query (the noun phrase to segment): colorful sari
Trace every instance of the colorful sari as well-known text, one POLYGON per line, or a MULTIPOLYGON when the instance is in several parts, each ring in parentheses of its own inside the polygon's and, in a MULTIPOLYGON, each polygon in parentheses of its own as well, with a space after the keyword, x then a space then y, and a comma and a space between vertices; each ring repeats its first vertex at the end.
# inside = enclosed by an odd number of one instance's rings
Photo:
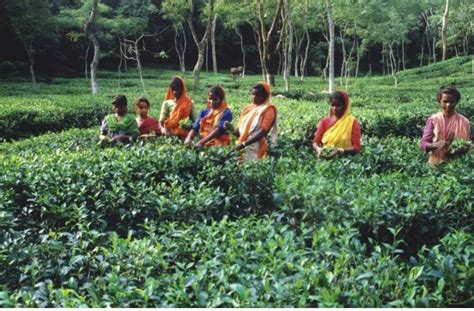
MULTIPOLYGON (((272 144, 276 144, 278 135, 278 116, 276 107, 269 102, 271 94, 270 87, 267 83, 259 82, 265 89, 268 95, 267 100, 263 103, 259 105, 252 104, 244 108, 239 120, 238 125, 240 136, 237 141, 237 145, 244 142, 254 133, 259 129, 262 128, 262 123, 264 115, 271 109, 275 114, 275 118, 272 120, 268 130, 270 134, 270 141, 272 144)), ((242 160, 245 161, 261 159, 267 156, 268 150, 268 142, 265 136, 258 141, 243 148, 242 160)))
MULTIPOLYGON (((180 79, 182 83, 183 87, 182 95, 180 97, 176 102, 173 110, 168 117, 164 122, 164 127, 170 131, 174 135, 184 138, 188 135, 188 130, 183 129, 178 125, 181 120, 189 118, 191 113, 193 103, 188 96, 185 82, 182 78, 177 76, 176 78, 180 79)), ((172 91, 170 87, 168 87, 167 92, 165 96, 165 100, 173 100, 174 96, 172 91)))
MULTIPOLYGON (((342 116, 338 119, 336 123, 329 128, 324 134, 322 138, 322 142, 323 148, 330 146, 337 148, 348 148, 352 147, 352 132, 353 124, 356 118, 350 115, 350 105, 349 98, 347 93, 341 91, 344 97, 345 101, 345 110, 342 116)), ((331 111, 330 118, 334 116, 331 111)))
MULTIPOLYGON (((462 115, 455 112, 450 118, 445 118, 442 112, 440 112, 430 117, 433 125, 433 138, 432 142, 445 141, 449 140, 458 139, 470 140, 470 124, 468 119, 462 115)), ((435 165, 448 159, 448 148, 440 150, 431 150, 428 164, 435 165)))
POLYGON ((105 117, 106 125, 107 123, 108 133, 106 133, 112 137, 119 135, 128 135, 132 136, 140 134, 139 132, 135 118, 133 114, 126 114, 118 121, 115 114, 110 114, 105 117))
MULTIPOLYGON (((209 113, 205 116, 201 118, 200 123, 200 136, 203 138, 207 136, 218 127, 219 122, 224 112, 228 107, 227 103, 223 102, 218 109, 208 108, 210 109, 209 113)), ((230 144, 230 138, 227 132, 209 141, 204 145, 208 146, 222 146, 230 144)))
POLYGON ((140 135, 145 135, 149 134, 153 132, 157 135, 160 135, 160 129, 158 121, 154 118, 150 117, 145 118, 147 119, 137 119, 137 123, 140 133, 140 135))

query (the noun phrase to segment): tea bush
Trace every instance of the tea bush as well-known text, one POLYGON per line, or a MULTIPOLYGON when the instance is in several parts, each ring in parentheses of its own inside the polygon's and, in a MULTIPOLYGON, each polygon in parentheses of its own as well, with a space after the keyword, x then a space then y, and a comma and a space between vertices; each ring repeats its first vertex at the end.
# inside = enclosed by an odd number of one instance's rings
MULTIPOLYGON (((419 148, 421 132, 428 116, 439 109, 434 98, 438 85, 455 80, 463 86, 460 110, 473 120, 473 90, 466 77, 467 59, 460 58, 425 68, 400 72, 400 87, 394 90, 388 77, 359 78, 352 81, 349 89, 354 113, 361 122, 363 147, 360 154, 328 161, 316 159, 310 147, 317 121, 328 113, 328 106, 321 93, 326 84, 318 78, 308 78, 307 82, 294 81, 294 90, 285 93, 281 87, 275 88, 274 93, 286 94, 286 98, 273 98, 281 118, 279 144, 272 147, 269 158, 255 163, 238 164, 238 156, 230 147, 189 150, 176 139, 161 139, 102 149, 97 143, 99 119, 110 109, 108 96, 119 92, 127 94, 130 103, 141 91, 133 70, 118 81, 114 73, 100 72, 104 96, 89 97, 87 85, 77 79, 56 78, 36 90, 29 90, 24 82, 13 87, 9 81, 0 81, 0 116, 11 123, 1 122, 2 138, 10 140, 45 131, 58 132, 0 144, 0 306, 5 307, 399 307, 467 307, 473 305, 473 192, 473 152, 436 168, 431 168, 419 148), (306 98, 304 94, 317 94, 318 98, 306 98)), ((204 74, 203 85, 227 84, 227 100, 237 116, 240 109, 249 102, 249 91, 258 76, 233 81, 228 76, 204 74)), ((172 71, 147 70, 145 75, 155 117, 172 71)), ((192 95, 199 110, 206 93, 192 95)))

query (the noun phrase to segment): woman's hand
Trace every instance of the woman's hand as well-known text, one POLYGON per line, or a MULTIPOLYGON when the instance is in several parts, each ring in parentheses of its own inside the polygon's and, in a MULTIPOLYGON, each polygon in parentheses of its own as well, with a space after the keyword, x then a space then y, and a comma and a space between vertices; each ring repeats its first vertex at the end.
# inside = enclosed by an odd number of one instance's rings
POLYGON ((430 144, 431 150, 441 150, 445 149, 449 147, 449 143, 448 142, 444 140, 439 140, 441 141, 435 142, 430 144))
POLYGON ((243 144, 239 144, 235 146, 234 150, 239 151, 245 148, 245 145, 243 144))
POLYGON ((224 121, 224 129, 228 131, 234 135, 235 136, 240 136, 238 129, 237 129, 228 121, 224 121))
POLYGON ((195 145, 194 143, 194 148, 195 148, 199 149, 204 147, 205 144, 201 141, 198 141, 195 145))
POLYGON ((108 137, 105 135, 100 135, 99 138, 100 142, 104 142, 108 141, 108 137))
POLYGON ((312 146, 313 150, 318 158, 321 158, 321 156, 323 148, 319 147, 316 143, 313 143, 312 146))
POLYGON ((192 139, 188 136, 185 140, 184 143, 185 146, 190 148, 193 147, 192 139))

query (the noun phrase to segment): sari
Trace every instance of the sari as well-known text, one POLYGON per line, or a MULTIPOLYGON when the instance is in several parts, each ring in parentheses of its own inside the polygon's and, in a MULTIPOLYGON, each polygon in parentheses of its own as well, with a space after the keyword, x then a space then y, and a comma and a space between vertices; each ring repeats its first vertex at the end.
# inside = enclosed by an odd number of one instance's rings
MULTIPOLYGON (((345 110, 343 114, 324 134, 321 141, 324 148, 331 146, 335 148, 348 148, 352 147, 352 130, 354 122, 356 119, 355 117, 350 115, 350 104, 348 95, 344 92, 340 91, 343 95, 345 100, 345 110)), ((333 113, 330 111, 330 117, 334 117, 333 113)))
POLYGON ((135 118, 133 114, 129 114, 127 113, 118 121, 114 113, 106 116, 105 119, 108 129, 108 133, 112 137, 119 135, 128 135, 132 136, 140 134, 138 128, 135 118))
MULTIPOLYGON (((462 115, 455 112, 450 118, 445 118, 442 112, 438 112, 440 113, 435 114, 430 117, 433 125, 433 138, 432 142, 436 142, 444 140, 462 139, 466 140, 470 140, 470 124, 468 119, 462 115)), ((447 160, 448 156, 448 148, 438 150, 431 150, 428 164, 435 165, 442 162, 447 160)))
POLYGON ((145 135, 149 134, 153 132, 157 135, 160 135, 160 129, 158 121, 154 118, 150 117, 148 117, 144 119, 137 119, 137 123, 140 133, 140 135, 145 135))
MULTIPOLYGON (((176 104, 168 117, 164 122, 164 127, 170 131, 174 135, 184 138, 188 135, 188 130, 183 129, 179 126, 179 122, 190 117, 191 112, 193 104, 191 100, 188 96, 185 82, 182 78, 177 76, 176 78, 180 79, 182 83, 183 87, 182 95, 180 97, 176 102, 176 104)), ((165 96, 165 100, 173 100, 174 96, 172 91, 170 87, 168 87, 167 92, 165 96)))
MULTIPOLYGON (((244 142, 254 133, 259 129, 262 128, 269 131, 270 135, 270 144, 276 144, 278 135, 278 116, 276 107, 270 103, 270 95, 271 97, 270 87, 267 83, 259 82, 265 89, 268 95, 266 101, 260 105, 252 104, 244 108, 241 115, 238 123, 238 127, 240 135, 236 143, 240 144, 244 142), (270 109, 273 110, 275 116, 269 124, 264 124, 264 115, 268 113, 270 109)), ((259 141, 247 146, 243 149, 242 160, 245 161, 261 159, 266 157, 268 152, 268 142, 266 137, 262 137, 259 141)))
MULTIPOLYGON (((209 108, 209 113, 205 116, 200 119, 200 130, 199 130, 201 138, 203 138, 207 136, 218 127, 220 121, 226 109, 228 109, 228 106, 226 102, 222 102, 219 108, 215 109, 209 108)), ((230 138, 228 133, 225 133, 209 141, 204 145, 208 146, 224 146, 230 144, 230 138)))

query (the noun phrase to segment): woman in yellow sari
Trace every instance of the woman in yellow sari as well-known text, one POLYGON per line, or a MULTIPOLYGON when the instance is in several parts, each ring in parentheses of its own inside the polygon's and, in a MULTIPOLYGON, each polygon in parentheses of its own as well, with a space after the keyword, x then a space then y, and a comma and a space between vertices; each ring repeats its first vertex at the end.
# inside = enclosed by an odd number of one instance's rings
POLYGON ((185 139, 188 133, 188 129, 184 129, 180 127, 179 122, 188 118, 194 121, 196 115, 193 102, 188 96, 185 82, 180 76, 174 76, 168 88, 165 96, 165 100, 162 105, 159 123, 163 135, 170 136, 178 136, 185 139))
POLYGON ((330 159, 338 155, 353 154, 360 152, 361 146, 361 131, 360 126, 356 118, 350 115, 350 104, 348 94, 342 91, 337 91, 329 95, 330 112, 329 117, 323 118, 319 123, 314 138, 312 146, 318 157, 330 159), (322 151, 327 148, 330 151, 326 154, 322 151))
MULTIPOLYGON (((259 82, 252 88, 251 95, 253 104, 247 106, 243 109, 239 119, 237 127, 233 132, 238 138, 236 145, 235 150, 242 151, 242 160, 247 161, 261 159, 267 156, 269 144, 266 137, 270 132, 270 143, 276 144, 278 128, 277 108, 270 103, 271 92, 269 84, 263 82, 259 82)), ((225 123, 226 128, 229 128, 229 123, 225 123)))

